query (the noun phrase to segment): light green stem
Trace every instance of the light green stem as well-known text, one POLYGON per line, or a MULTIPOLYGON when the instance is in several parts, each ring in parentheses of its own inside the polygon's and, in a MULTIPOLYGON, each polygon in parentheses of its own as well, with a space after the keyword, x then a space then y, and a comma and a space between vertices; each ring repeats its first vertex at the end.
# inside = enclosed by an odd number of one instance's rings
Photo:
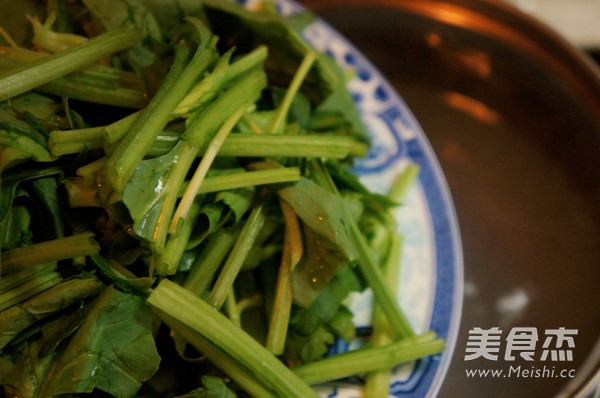
POLYGON ((207 299, 208 303, 217 309, 221 307, 225 300, 229 290, 233 284, 265 221, 266 217, 266 211, 265 207, 262 203, 253 208, 225 264, 216 282, 207 299))
POLYGON ((187 53, 186 46, 179 49, 176 54, 175 60, 161 87, 150 103, 142 111, 133 124, 130 130, 111 157, 106 168, 106 176, 111 185, 118 193, 122 193, 125 185, 130 178, 138 164, 144 157, 158 135, 164 128, 172 111, 183 98, 197 79, 213 60, 213 50, 206 50, 207 43, 203 46, 199 46, 191 61, 184 67, 187 60, 187 53))
POLYGON ((278 359, 270 353, 251 336, 236 326, 223 314, 203 300, 175 283, 164 279, 154 290, 147 300, 148 304, 154 308, 166 313, 170 316, 193 330, 245 367, 253 374, 260 378, 263 384, 274 391, 274 396, 290 398, 317 398, 316 394, 307 384, 303 382, 286 366, 278 359))
POLYGON ((293 100, 316 58, 316 53, 313 51, 308 51, 304 57, 289 86, 284 96, 283 100, 270 121, 265 131, 272 134, 277 133, 284 125, 293 100))
POLYGON ((193 203, 201 185, 223 143, 248 106, 244 105, 232 114, 219 129, 216 134, 212 139, 189 183, 186 188, 184 193, 171 221, 169 228, 169 232, 173 234, 177 232, 178 225, 181 219, 185 219, 193 203))
POLYGON ((11 272, 28 268, 40 264, 98 253, 100 249, 98 242, 94 238, 94 234, 90 233, 82 233, 76 235, 12 249, 2 253, 2 273, 11 272))
MULTIPOLYGON (((383 270, 386 279, 390 288, 390 293, 395 296, 397 295, 400 268, 402 237, 400 234, 394 233, 391 238, 390 252, 384 265, 383 270)), ((392 368, 384 368, 379 370, 371 372, 366 375, 365 386, 365 396, 376 398, 388 398, 392 372, 392 368)), ((374 303, 373 313, 372 332, 370 340, 370 345, 374 347, 383 346, 392 342, 394 333, 386 319, 385 315, 379 306, 374 303)))
POLYGON ((213 234, 207 245, 196 260, 190 272, 183 285, 186 289, 199 296, 205 291, 213 280, 215 274, 218 268, 229 252, 235 241, 237 236, 236 232, 230 229, 221 228, 213 234))
POLYGON ((234 359, 223 350, 188 326, 169 314, 170 313, 153 307, 153 310, 161 320, 176 332, 176 335, 180 336, 210 360, 215 366, 223 371, 232 380, 253 397, 258 398, 277 398, 278 396, 265 386, 259 374, 253 373, 239 362, 234 359))
POLYGON ((384 368, 390 368, 400 364, 442 352, 445 347, 444 339, 435 339, 435 333, 430 333, 395 342, 385 346, 364 348, 359 349, 295 367, 292 371, 307 384, 314 385, 323 383, 384 368))
POLYGON ((144 34, 140 31, 127 28, 120 28, 105 33, 70 48, 45 57, 2 74, 0 78, 0 102, 4 101, 80 69, 112 54, 130 47, 142 40, 144 34))

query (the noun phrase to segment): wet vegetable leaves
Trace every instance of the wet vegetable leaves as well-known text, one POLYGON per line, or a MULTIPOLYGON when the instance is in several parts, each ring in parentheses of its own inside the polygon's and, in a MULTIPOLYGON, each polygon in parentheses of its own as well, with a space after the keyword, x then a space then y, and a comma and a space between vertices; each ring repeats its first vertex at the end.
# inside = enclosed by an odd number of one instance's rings
POLYGON ((122 201, 126 206, 133 221, 133 227, 135 234, 147 240, 151 240, 158 222, 158 215, 164 200, 165 190, 164 188, 169 175, 170 168, 176 160, 176 155, 177 151, 173 150, 165 155, 154 158, 141 161, 136 168, 134 173, 124 189, 122 201))
POLYGON ((0 171, 10 167, 23 160, 30 159, 40 162, 49 162, 55 160, 54 156, 50 154, 43 137, 26 123, 18 119, 9 112, 0 109, 0 171))
POLYGON ((202 376, 202 383, 204 387, 199 388, 189 392, 187 394, 176 397, 177 398, 237 398, 236 394, 232 390, 228 388, 223 379, 216 377, 206 376, 202 376))
POLYGON ((52 396, 56 394, 79 393, 91 392, 96 387, 116 397, 133 397, 144 381, 148 379, 156 372, 160 361, 151 332, 151 315, 142 298, 129 294, 120 292, 113 288, 107 288, 95 302, 87 313, 83 323, 70 341, 66 349, 52 365, 52 374, 43 391, 44 396, 52 396))
POLYGON ((301 220, 304 226, 303 231, 303 238, 306 249, 302 261, 295 269, 293 278, 294 288, 294 302, 304 307, 308 307, 318 296, 335 274, 339 267, 353 262, 359 257, 345 226, 343 210, 339 198, 310 180, 302 177, 298 182, 282 188, 278 192, 281 198, 287 202, 301 220))

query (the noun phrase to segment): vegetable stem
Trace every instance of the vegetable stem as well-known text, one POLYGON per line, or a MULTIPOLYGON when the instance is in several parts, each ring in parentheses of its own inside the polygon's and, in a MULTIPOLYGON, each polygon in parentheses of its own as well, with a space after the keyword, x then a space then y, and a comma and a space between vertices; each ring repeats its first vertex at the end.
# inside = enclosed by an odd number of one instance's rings
MULTIPOLYGON (((411 327, 387 285, 380 269, 377 264, 365 239, 356 222, 350 213, 344 202, 340 197, 340 201, 342 204, 342 209, 345 215, 346 223, 349 227, 352 238, 355 242, 355 246, 359 254, 358 266, 367 283, 372 290, 377 302, 385 313, 390 324, 395 333, 398 338, 405 338, 415 335, 411 327)), ((313 162, 317 170, 326 180, 325 182, 330 190, 339 196, 339 192, 336 186, 327 170, 321 162, 313 162)))
POLYGON ((256 71, 247 74, 239 80, 235 84, 208 106, 194 119, 183 136, 183 140, 178 143, 181 148, 178 159, 173 168, 167 182, 169 186, 166 190, 167 194, 159 217, 159 221, 153 240, 154 250, 160 252, 164 246, 178 195, 184 179, 199 151, 211 137, 229 117, 232 109, 238 109, 243 106, 247 106, 258 99, 262 90, 266 84, 266 76, 264 71, 256 71))
POLYGON ((298 181, 300 177, 300 170, 296 167, 288 167, 284 168, 253 171, 247 171, 222 175, 211 177, 206 177, 199 189, 197 193, 201 194, 231 190, 244 187, 282 183, 298 181))
POLYGON ((220 128, 209 144, 190 182, 186 188, 183 196, 175 212, 168 231, 172 234, 176 232, 180 220, 186 217, 204 179, 207 173, 224 141, 245 111, 246 107, 245 105, 233 113, 220 128))
POLYGON ((285 123, 287 116, 293 100, 301 85, 316 59, 316 53, 313 51, 308 51, 304 57, 289 86, 280 105, 271 118, 265 132, 273 134, 278 133, 285 123))
POLYGON ((224 315, 201 299, 177 284, 166 279, 165 278, 154 290, 147 300, 150 306, 163 312, 168 312, 170 316, 190 328, 224 352, 249 370, 251 374, 260 375, 263 383, 273 390, 276 396, 290 398, 304 398, 317 397, 316 393, 305 383, 300 380, 294 373, 278 359, 270 353, 252 337, 236 326, 224 315))
POLYGON ((55 270, 56 266, 53 264, 45 264, 2 278, 10 281, 0 292, 0 311, 3 311, 12 306, 30 298, 58 283, 62 280, 61 275, 55 270))
POLYGON ((314 385, 384 368, 390 368, 403 363, 444 351, 445 345, 444 340, 435 338, 435 333, 430 332, 420 336, 416 336, 392 343, 385 346, 364 348, 359 349, 298 366, 292 369, 293 373, 310 385, 314 385))
POLYGON ((229 256, 216 282, 207 299, 208 303, 217 309, 221 307, 225 300, 228 292, 237 276, 261 229, 264 224, 266 217, 266 212, 265 205, 261 203, 253 208, 237 239, 229 256))
POLYGON ((127 116, 108 125, 103 127, 102 133, 104 140, 108 143, 112 143, 116 142, 124 137, 129 131, 133 126, 136 121, 142 112, 142 110, 133 113, 127 116))
POLYGON ((233 133, 227 139, 219 152, 219 156, 258 157, 298 157, 321 158, 344 158, 349 155, 360 156, 364 155, 366 149, 365 145, 350 137, 336 136, 331 136, 320 134, 294 135, 282 135, 247 133, 239 134, 233 133))
POLYGON ((411 187, 418 176, 420 170, 420 166, 414 163, 410 163, 405 169, 398 177, 394 183, 388 195, 393 202, 402 203, 404 200, 408 190, 411 187))
POLYGON ((270 318, 266 343, 265 347, 275 355, 281 355, 284 351, 291 311, 293 295, 292 280, 292 272, 300 260, 303 254, 302 239, 298 218, 290 206, 284 201, 280 199, 279 203, 283 214, 285 223, 284 244, 275 292, 274 300, 270 318))
POLYGON ((166 192, 163 203, 160 210, 159 221, 156 227, 151 244, 154 251, 160 253, 164 248, 168 233, 168 228, 179 194, 180 188, 190 167, 196 156, 198 148, 190 145, 186 142, 180 142, 177 147, 173 149, 177 154, 175 163, 170 171, 164 192, 166 192))
POLYGON ((237 234, 231 229, 226 229, 222 228, 215 232, 209 241, 207 246, 203 250, 196 260, 190 272, 183 285, 186 289, 199 296, 206 290, 212 281, 215 274, 219 266, 228 254, 236 239, 237 234))
POLYGON ((98 253, 100 249, 98 242, 94 238, 94 233, 82 233, 71 236, 39 243, 24 247, 15 248, 7 251, 2 254, 2 272, 12 272, 45 263, 98 253))
MULTIPOLYGON (((390 291, 395 297, 397 294, 397 289, 400 272, 401 249, 402 243, 402 235, 394 232, 391 237, 390 253, 388 255, 383 268, 384 275, 390 287, 390 291)), ((392 372, 392 368, 383 368, 376 371, 370 372, 366 375, 365 384, 365 396, 376 398, 387 398, 389 394, 390 381, 392 372)), ((374 302, 372 328, 372 334, 370 340, 370 345, 374 347, 383 346, 393 341, 393 332, 380 306, 374 302)))
POLYGON ((21 94, 93 63, 107 56, 130 47, 142 40, 143 36, 141 31, 124 27, 107 32, 68 49, 39 59, 33 62, 11 70, 0 75, 0 102, 21 94))
POLYGON ((17 43, 14 40, 2 26, 0 26, 0 34, 9 45, 10 46, 14 48, 18 48, 19 47, 17 43))
POLYGON ((171 313, 154 307, 153 310, 161 320, 170 327, 180 336, 193 346, 224 372, 237 384, 253 397, 258 398, 277 398, 278 396, 263 383, 261 378, 257 377, 258 373, 254 373, 208 339, 197 332, 189 326, 169 314, 171 313))
POLYGON ((187 218, 180 227, 174 234, 170 235, 166 243, 164 252, 160 253, 156 269, 158 275, 173 275, 177 270, 179 263, 188 243, 199 214, 201 207, 201 203, 196 199, 191 205, 187 218))
POLYGON ((207 50, 208 43, 204 42, 196 51, 191 61, 186 65, 189 48, 186 44, 178 48, 172 67, 157 93, 151 101, 138 116, 130 130, 111 157, 107 165, 106 172, 107 179, 118 193, 122 193, 125 185, 133 173, 137 164, 141 161, 159 133, 163 130, 169 119, 171 112, 183 98, 197 79, 207 68, 213 60, 214 53, 211 48, 207 50))

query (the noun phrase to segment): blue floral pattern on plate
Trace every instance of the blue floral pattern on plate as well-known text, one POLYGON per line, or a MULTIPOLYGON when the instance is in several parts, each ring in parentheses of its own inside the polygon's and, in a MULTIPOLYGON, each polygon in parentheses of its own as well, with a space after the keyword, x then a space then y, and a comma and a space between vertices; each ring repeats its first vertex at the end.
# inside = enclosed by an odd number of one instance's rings
MULTIPOLYGON (((354 77, 347 84, 370 134, 373 143, 366 157, 357 161, 352 170, 368 188, 377 192, 386 193, 395 179, 409 163, 417 163, 421 169, 418 183, 409 191, 405 203, 394 214, 398 222, 398 228, 404 237, 398 300, 417 334, 431 329, 446 340, 447 348, 442 354, 398 366, 394 371, 390 392, 392 397, 432 397, 438 393, 449 366, 456 341, 462 308, 463 278, 462 254, 458 224, 451 197, 440 166, 423 131, 402 99, 374 66, 346 39, 322 20, 318 19, 302 32, 303 38, 318 50, 333 57, 344 70, 352 69, 354 77)), ((321 397, 334 398, 361 398, 362 377, 356 377, 316 388, 321 397)), ((350 305, 355 315, 354 320, 359 330, 368 330, 371 316, 372 294, 368 291, 353 296, 350 305)), ((285 16, 304 9, 292 0, 276 0, 279 11, 285 16)), ((362 341, 358 340, 350 345, 340 340, 330 348, 332 353, 342 352, 359 347, 362 341)), ((249 8, 260 6, 260 0, 239 1, 249 8)))

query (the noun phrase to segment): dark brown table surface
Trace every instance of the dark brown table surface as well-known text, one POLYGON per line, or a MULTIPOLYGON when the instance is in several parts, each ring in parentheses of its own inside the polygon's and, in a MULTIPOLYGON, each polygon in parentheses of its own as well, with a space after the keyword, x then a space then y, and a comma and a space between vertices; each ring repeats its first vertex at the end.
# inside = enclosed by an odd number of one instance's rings
POLYGON ((578 329, 573 361, 555 364, 558 369, 573 368, 583 377, 582 367, 600 334, 600 96, 594 70, 561 40, 526 19, 515 19, 510 10, 494 14, 486 2, 468 1, 355 0, 322 2, 305 0, 304 5, 312 9, 352 41, 375 65, 398 91, 416 117, 428 137, 445 173, 456 207, 463 243, 465 280, 464 311, 453 360, 439 397, 551 397, 565 388, 568 378, 468 378, 464 371, 469 368, 508 368, 509 362, 478 360, 468 362, 464 359, 469 330, 475 327, 488 328, 497 326, 507 331, 514 327, 535 327, 541 333, 547 328, 578 329))

